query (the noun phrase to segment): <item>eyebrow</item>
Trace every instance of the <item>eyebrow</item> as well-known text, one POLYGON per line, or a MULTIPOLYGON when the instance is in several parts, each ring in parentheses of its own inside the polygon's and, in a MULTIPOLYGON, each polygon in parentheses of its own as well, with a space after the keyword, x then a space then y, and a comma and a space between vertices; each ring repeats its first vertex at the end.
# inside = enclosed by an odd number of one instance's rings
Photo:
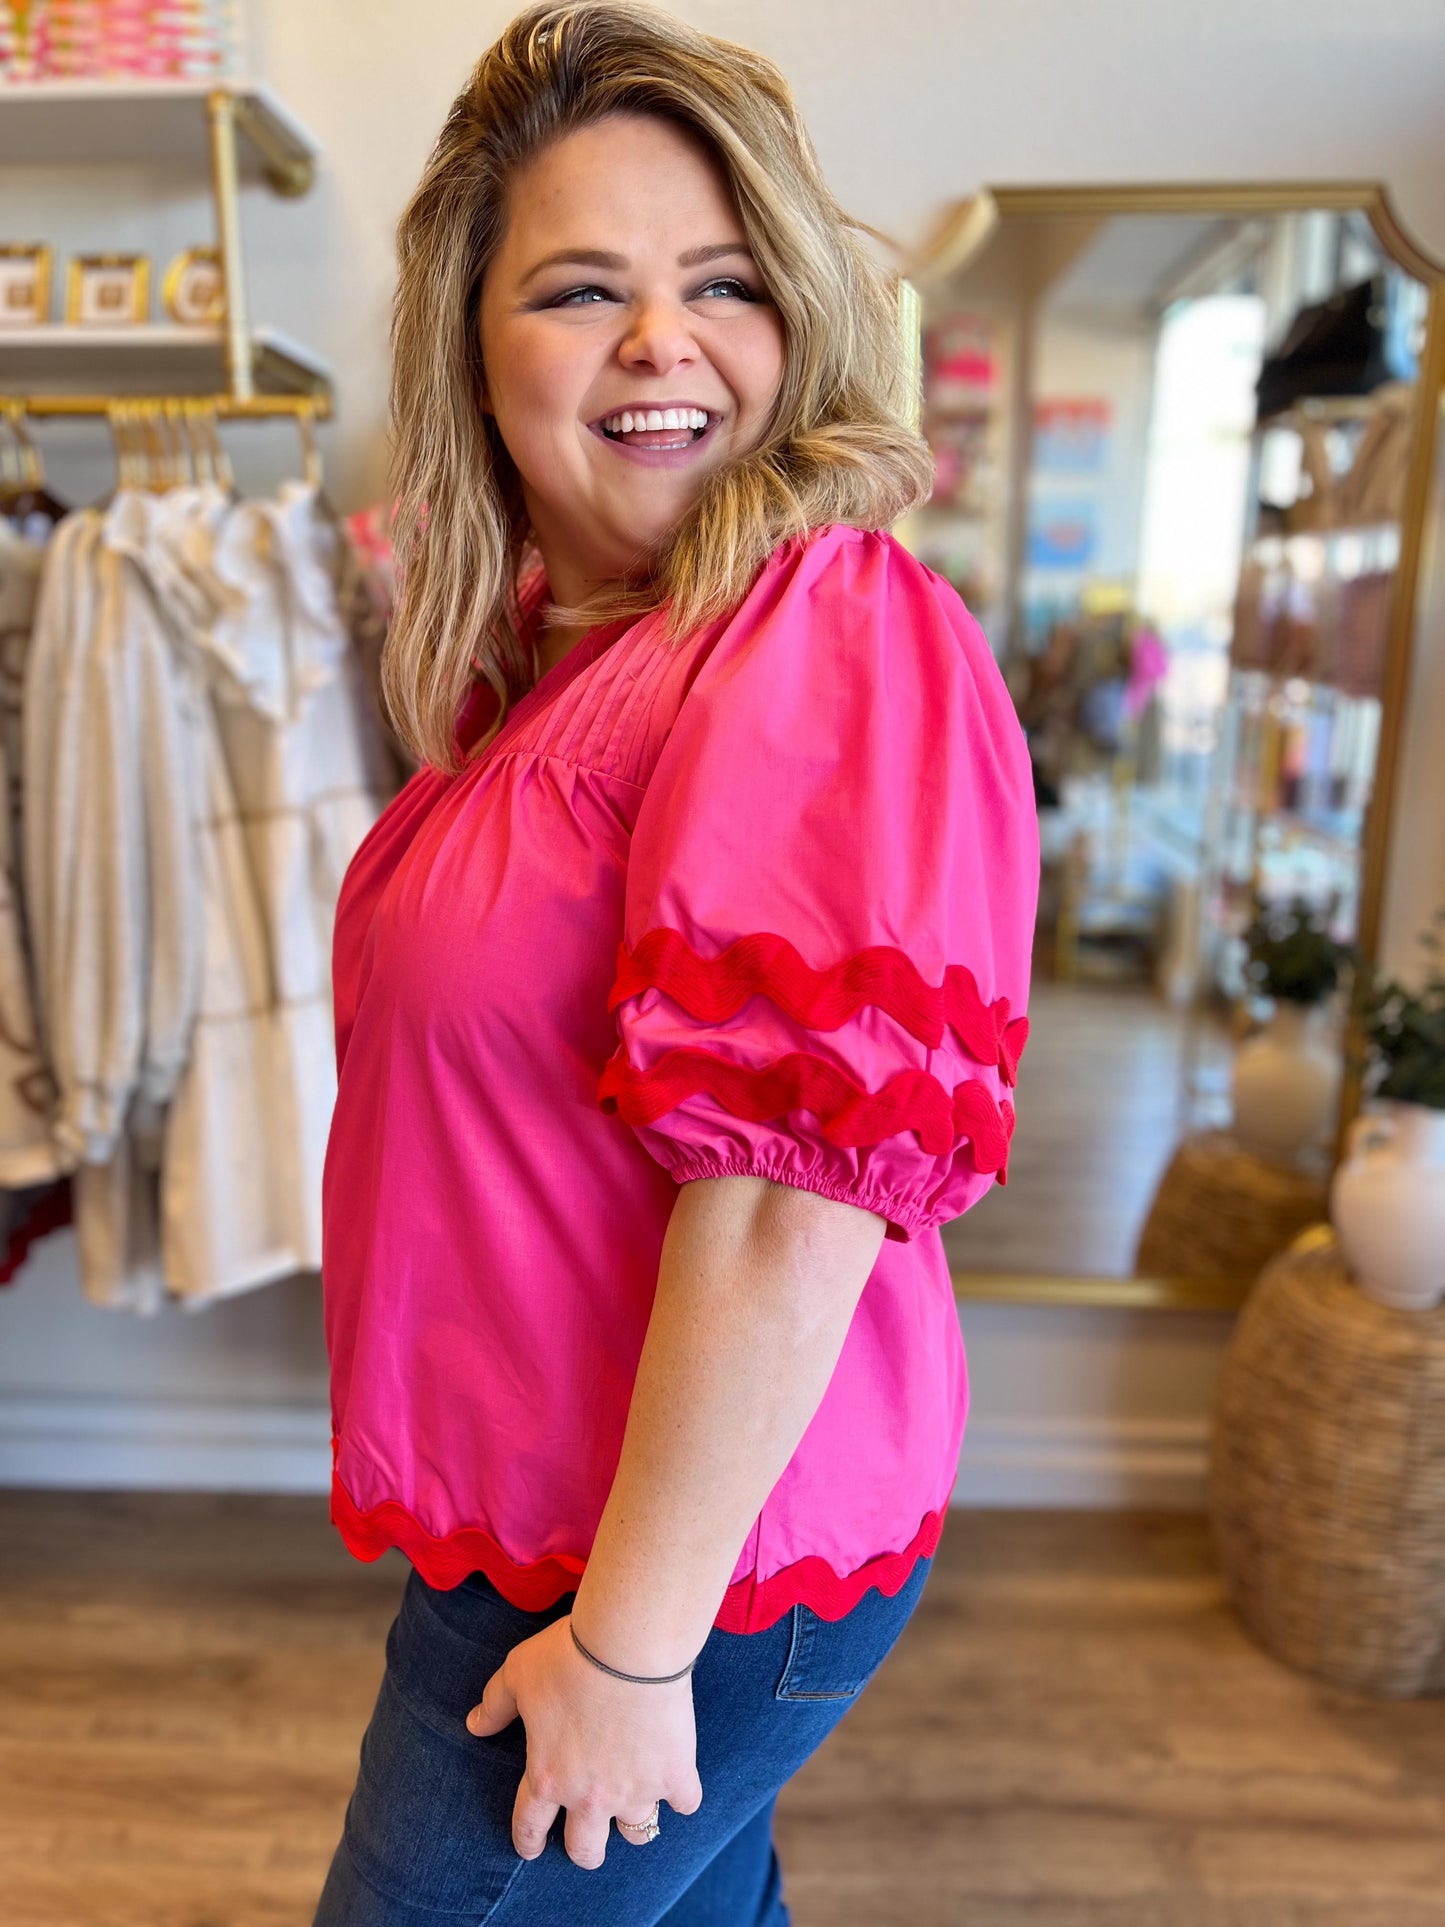
MULTIPOLYGON (((537 261, 522 278, 518 286, 524 286, 546 268, 564 263, 622 270, 628 265, 626 256, 600 250, 567 247, 556 251, 537 261)), ((698 247, 687 251, 677 257, 677 265, 684 268, 695 266, 720 258, 735 255, 751 257, 751 249, 744 243, 724 243, 698 247)))

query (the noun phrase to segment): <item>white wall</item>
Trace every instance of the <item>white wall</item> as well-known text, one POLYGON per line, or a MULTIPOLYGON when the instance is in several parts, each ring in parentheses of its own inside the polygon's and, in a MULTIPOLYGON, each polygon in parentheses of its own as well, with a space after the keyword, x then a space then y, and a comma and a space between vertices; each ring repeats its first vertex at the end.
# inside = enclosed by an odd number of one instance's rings
MULTIPOLYGON (((881 9, 858 0, 695 0, 677 12, 770 54, 791 78, 833 188, 856 215, 907 243, 923 234, 941 205, 984 184, 1380 177, 1418 242, 1445 259, 1445 14, 1436 0, 1213 0, 1207 9, 1171 0, 1028 0, 1028 5, 922 0, 881 9)), ((322 433, 331 496, 345 510, 382 489, 386 343, 393 225, 452 96, 511 8, 449 0, 248 0, 253 66, 317 133, 327 149, 316 190, 299 204, 246 193, 251 313, 314 344, 336 371, 339 415, 322 433)), ((324 1367, 315 1279, 298 1280, 208 1312, 133 1322, 82 1303, 68 1233, 48 1241, 17 1284, 0 1292, 0 1477, 74 1482, 315 1483, 325 1475, 324 1367)), ((978 1498, 1198 1497, 1211 1380, 1228 1321, 1200 1316, 964 1306, 975 1399, 960 1492, 978 1498)), ((67 179, 18 170, 0 180, 0 233, 50 238, 59 253, 131 245, 160 256, 211 237, 205 198, 125 169, 67 179)), ((1415 892, 1445 895, 1439 759, 1428 752, 1445 728, 1445 608, 1436 600, 1430 659, 1418 677, 1403 814, 1417 825, 1408 870, 1415 892)), ((69 425, 48 432, 58 478, 78 496, 110 485, 90 429, 69 425)), ((275 431, 229 431, 245 479, 274 461, 275 431)))

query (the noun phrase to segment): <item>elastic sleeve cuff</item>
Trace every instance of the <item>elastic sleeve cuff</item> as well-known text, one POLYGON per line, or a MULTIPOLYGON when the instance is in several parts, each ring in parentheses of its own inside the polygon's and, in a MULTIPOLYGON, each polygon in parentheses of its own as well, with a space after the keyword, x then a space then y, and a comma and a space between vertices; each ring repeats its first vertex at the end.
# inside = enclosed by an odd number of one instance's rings
POLYGON ((697 1179, 737 1175, 758 1177, 869 1210, 885 1219, 885 1240, 909 1242, 928 1227, 924 1215, 916 1206, 834 1180, 822 1175, 783 1167, 773 1168, 764 1160, 710 1160, 691 1157, 668 1171, 678 1185, 697 1179))

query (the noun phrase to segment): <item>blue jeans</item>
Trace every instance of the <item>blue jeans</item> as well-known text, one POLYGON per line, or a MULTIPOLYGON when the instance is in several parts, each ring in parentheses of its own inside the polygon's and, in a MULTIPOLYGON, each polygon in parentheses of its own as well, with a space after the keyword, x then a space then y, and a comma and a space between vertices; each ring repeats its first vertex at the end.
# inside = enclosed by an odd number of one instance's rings
POLYGON ((771 1826, 776 1794, 834 1728, 891 1649, 918 1601, 933 1561, 921 1558, 895 1598, 871 1588, 847 1615, 831 1623, 799 1604, 763 1632, 733 1635, 712 1628, 692 1675, 702 1805, 690 1816, 661 1805, 659 1838, 636 1847, 612 1829, 602 1867, 582 1869, 564 1851, 565 1809, 559 1813, 542 1853, 530 1862, 517 1855, 511 1840, 512 1810, 527 1756, 522 1719, 480 1740, 465 1730, 465 1717, 510 1649, 571 1609, 574 1593, 536 1614, 513 1608, 479 1572, 449 1592, 432 1589, 413 1570, 386 1645, 386 1673, 361 1747, 359 1775, 312 1927, 650 1927, 789 1927, 771 1826))

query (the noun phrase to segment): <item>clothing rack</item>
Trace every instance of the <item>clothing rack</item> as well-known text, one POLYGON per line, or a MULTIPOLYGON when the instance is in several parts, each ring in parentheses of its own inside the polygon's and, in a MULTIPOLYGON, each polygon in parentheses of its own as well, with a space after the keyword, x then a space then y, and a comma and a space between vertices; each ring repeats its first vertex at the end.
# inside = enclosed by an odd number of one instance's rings
POLYGON ((307 482, 320 489, 323 466, 314 433, 315 422, 331 413, 328 394, 308 395, 261 396, 207 395, 82 395, 14 397, 0 395, 0 418, 17 450, 22 482, 33 488, 44 487, 44 464, 21 423, 28 417, 50 416, 105 418, 110 429, 122 482, 162 488, 201 478, 222 481, 229 489, 234 479, 230 461, 216 431, 218 419, 293 420, 299 433, 307 482))

